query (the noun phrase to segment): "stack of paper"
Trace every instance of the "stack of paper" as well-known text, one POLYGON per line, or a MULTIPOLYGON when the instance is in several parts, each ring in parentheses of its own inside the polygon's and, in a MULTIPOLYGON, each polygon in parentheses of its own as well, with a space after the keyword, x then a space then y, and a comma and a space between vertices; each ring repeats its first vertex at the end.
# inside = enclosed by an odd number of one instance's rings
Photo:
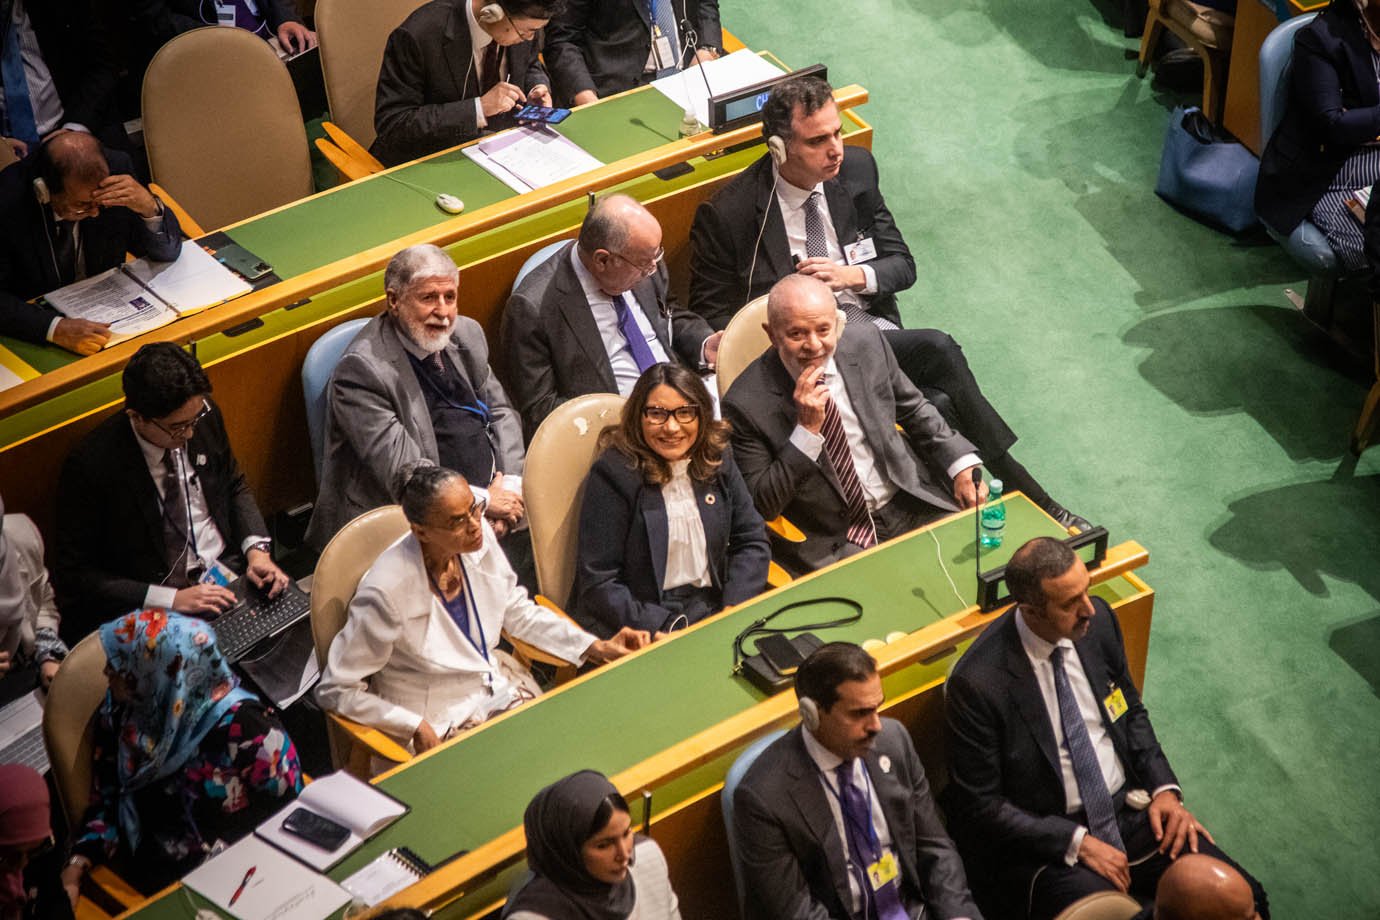
POLYGON ((284 856, 281 852, 255 836, 250 835, 211 859, 187 875, 183 881, 186 886, 206 898, 238 920, 323 920, 348 903, 352 899, 345 890, 327 878, 284 856))
POLYGON ((652 85, 684 110, 693 111, 701 125, 709 125, 709 95, 720 95, 780 76, 786 72, 748 49, 740 50, 702 65, 693 65, 680 72, 654 81, 652 85))

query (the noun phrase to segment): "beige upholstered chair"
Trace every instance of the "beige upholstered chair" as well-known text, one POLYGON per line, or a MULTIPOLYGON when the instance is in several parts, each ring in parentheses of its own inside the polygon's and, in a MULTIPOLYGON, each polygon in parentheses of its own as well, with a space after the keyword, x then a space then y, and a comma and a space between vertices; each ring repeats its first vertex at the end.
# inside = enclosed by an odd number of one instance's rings
POLYGON ((1201 107, 1207 118, 1215 124, 1221 125, 1231 46, 1234 30, 1234 17, 1230 14, 1187 0, 1149 0, 1149 7, 1142 37, 1137 72, 1141 78, 1145 75, 1163 32, 1166 28, 1180 39, 1202 59, 1204 69, 1202 102, 1201 107))
POLYGON ((1142 908, 1135 898, 1122 893, 1108 891, 1092 894, 1080 899, 1058 914, 1055 920, 1131 920, 1142 908))
MULTIPOLYGON (((92 786, 94 716, 107 691, 107 682, 103 672, 107 660, 98 634, 93 633, 78 642, 65 659, 50 688, 44 710, 43 732, 59 800, 70 830, 78 827, 90 802, 92 786)), ((106 897, 129 908, 144 900, 142 895, 104 866, 97 866, 87 880, 103 892, 106 897)), ((76 911, 79 918, 106 916, 93 902, 83 896, 76 911)))
MULTIPOLYGON (((376 137, 374 125, 376 87, 388 36, 409 14, 422 5, 425 0, 318 0, 315 12, 323 75, 332 122, 366 149, 376 137)), ((332 138, 344 150, 338 139, 332 138)))
POLYGON ((18 158, 10 144, 0 143, 0 170, 18 161, 18 158))
POLYGON ((151 61, 144 77, 142 103, 145 138, 153 179, 204 228, 216 229, 307 196, 314 192, 309 149, 299 104, 289 73, 266 42, 245 30, 208 27, 185 32, 164 45, 151 61))
POLYGON ((580 510, 587 474, 598 454, 597 439, 604 427, 618 423, 625 398, 615 394, 590 394, 567 401, 551 412, 541 424, 531 440, 524 468, 523 491, 530 524, 534 560, 543 601, 561 605, 567 604, 574 579, 580 510))

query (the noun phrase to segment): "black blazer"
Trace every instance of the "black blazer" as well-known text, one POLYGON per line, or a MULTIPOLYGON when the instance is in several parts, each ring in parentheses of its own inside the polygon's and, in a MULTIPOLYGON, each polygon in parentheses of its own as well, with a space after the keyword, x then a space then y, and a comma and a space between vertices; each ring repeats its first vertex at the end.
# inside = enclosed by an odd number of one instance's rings
MULTIPOLYGON (((177 35, 195 28, 218 25, 214 0, 135 0, 129 13, 130 19, 136 22, 160 45, 177 35)), ((255 0, 273 35, 284 22, 303 22, 292 0, 255 0)))
POLYGON ((1380 98, 1370 45, 1365 36, 1359 14, 1351 0, 1336 0, 1315 19, 1296 33, 1288 99, 1283 118, 1262 153, 1254 204, 1260 218, 1277 233, 1290 234, 1318 202, 1348 156, 1380 135, 1380 98))
MULTIPOLYGON (((37 173, 34 155, 0 172, 0 333, 36 343, 45 342, 47 329, 57 314, 50 309, 25 302, 76 280, 70 271, 59 274, 52 248, 53 230, 51 208, 38 202, 32 187, 37 173)), ((156 233, 148 230, 141 217, 124 207, 107 208, 80 223, 82 247, 88 274, 93 275, 123 263, 126 252, 163 261, 177 258, 183 234, 171 209, 164 208, 163 222, 156 233)), ((112 174, 132 174, 132 164, 126 153, 105 150, 112 174)))
MULTIPOLYGON (((768 520, 783 514, 806 535, 803 543, 776 542, 776 560, 795 571, 812 571, 849 553, 846 535, 848 512, 843 493, 823 450, 814 461, 789 441, 798 421, 793 397, 795 382, 773 349, 767 350, 734 381, 722 403, 723 414, 732 424, 736 459, 758 510, 768 520)), ((834 359, 870 448, 885 476, 915 499, 944 510, 958 511, 946 473, 949 465, 976 448, 964 437, 950 428, 939 412, 900 371, 893 354, 874 325, 848 324, 839 340, 834 359)))
MULTIPOLYGON (((644 72, 651 48, 651 33, 648 0, 569 0, 562 13, 550 22, 544 57, 551 71, 556 105, 570 105, 577 93, 592 89, 601 98, 631 89, 646 82, 644 72)), ((694 49, 685 42, 684 23, 690 22, 696 32, 698 47, 722 48, 722 36, 718 0, 655 0, 660 3, 670 3, 681 30, 681 44, 685 46, 681 61, 682 67, 694 59, 694 49)))
MULTIPOLYGON (((432 0, 413 12, 388 38, 381 65, 376 94, 375 125, 377 136, 369 152, 390 167, 461 143, 479 136, 475 100, 480 94, 480 76, 473 62, 473 47, 465 11, 466 0, 432 0)), ((526 90, 550 82, 539 60, 541 35, 506 49, 508 80, 526 90)), ((507 115, 488 118, 487 132, 511 126, 513 121, 507 115)))
MULTIPOLYGON (((670 611, 660 605, 668 551, 667 516, 660 486, 648 485, 623 454, 609 449, 598 458, 589 473, 581 509, 575 584, 572 590, 572 614, 581 625, 600 636, 610 636, 623 626, 656 631, 670 618, 670 611)), ((712 581, 726 607, 743 602, 764 591, 770 555, 764 524, 753 505, 740 472, 728 450, 715 480, 693 485, 705 537, 712 581)))
MULTIPOLYGON (((616 393, 617 389, 612 367, 583 289, 570 260, 574 240, 534 270, 514 289, 502 316, 500 332, 510 392, 522 416, 528 440, 547 415, 566 400, 590 393, 616 393)), ((698 368, 702 343, 714 332, 698 315, 678 309, 668 290, 668 271, 663 263, 655 274, 632 288, 664 350, 690 368, 698 368), (670 330, 665 316, 671 313, 670 330)))
MULTIPOLYGON (((59 479, 54 584, 63 618, 62 635, 71 645, 109 619, 142 606, 149 585, 162 583, 169 573, 165 561, 160 498, 127 416, 122 411, 101 423, 77 445, 65 463, 59 479)), ((211 515, 227 546, 220 560, 236 571, 244 571, 241 543, 249 536, 268 534, 267 527, 231 450, 219 408, 208 398, 213 411, 199 423, 187 447, 187 457, 203 489, 211 515)))
MULTIPOLYGON (((852 917, 844 842, 830 810, 818 767, 808 754, 798 726, 769 746, 750 767, 734 794, 734 833, 745 878, 746 900, 745 920, 814 920, 852 917)), ((901 897, 913 917, 918 903, 925 903, 926 917, 983 919, 968 889, 964 868, 938 814, 923 767, 903 725, 885 717, 873 750, 865 756, 866 767, 887 824, 902 871, 901 897)))
MULTIPOLYGON (((956 665, 945 688, 951 781, 945 792, 945 805, 956 840, 973 873, 996 871, 1014 890, 1024 892, 1029 878, 1043 865, 1062 860, 1077 825, 1068 817, 1053 726, 1015 624, 1013 608, 988 627, 956 665)), ((1098 701, 1115 689, 1121 689, 1129 710, 1115 721, 1102 717, 1126 774, 1128 788, 1154 789, 1177 782, 1129 673, 1121 630, 1115 614, 1103 600, 1092 598, 1096 609, 1088 634, 1074 643, 1098 701)))
MULTIPOLYGON (((779 204, 773 191, 773 169, 770 157, 765 155, 697 208, 691 231, 690 308, 717 329, 722 329, 741 306, 767 292, 777 280, 795 271, 779 204)), ((914 260, 879 190, 877 164, 868 150, 846 145, 839 175, 824 183, 824 193, 840 244, 845 246, 860 238, 872 238, 878 254, 870 263, 876 273, 878 293, 864 298, 871 313, 901 324, 895 294, 912 286, 917 278, 914 260)))

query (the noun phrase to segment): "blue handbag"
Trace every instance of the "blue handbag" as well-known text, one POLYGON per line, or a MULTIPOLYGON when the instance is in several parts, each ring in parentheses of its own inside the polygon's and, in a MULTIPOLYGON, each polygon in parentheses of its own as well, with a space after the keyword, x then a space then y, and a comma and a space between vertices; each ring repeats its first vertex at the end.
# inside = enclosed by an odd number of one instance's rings
POLYGON ((1171 115, 1165 138, 1155 193, 1172 205, 1204 223, 1240 235, 1257 224, 1253 201, 1259 163, 1255 156, 1242 145, 1226 138, 1211 124, 1197 107, 1177 107, 1171 115))

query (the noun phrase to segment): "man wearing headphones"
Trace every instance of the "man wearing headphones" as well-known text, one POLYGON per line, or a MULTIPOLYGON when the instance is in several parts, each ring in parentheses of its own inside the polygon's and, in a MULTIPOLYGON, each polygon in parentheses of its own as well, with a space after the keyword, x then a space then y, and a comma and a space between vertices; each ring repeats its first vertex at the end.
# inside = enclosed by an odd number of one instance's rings
POLYGON ((145 344, 130 360, 122 374, 125 410, 106 419, 77 444, 64 465, 58 486, 55 583, 64 636, 71 645, 107 620, 138 607, 161 607, 210 618, 235 605, 235 595, 225 584, 241 573, 272 597, 284 589, 289 578, 272 560, 267 527, 231 448, 222 414, 210 396, 211 385, 195 357, 174 343, 145 344))
POLYGON ((803 661, 794 678, 802 723, 765 749, 745 775, 734 794, 734 834, 744 878, 746 920, 779 920, 783 918, 849 918, 853 920, 982 920, 969 892, 962 862, 946 833, 909 734, 899 722, 878 716, 885 693, 874 661, 864 649, 850 643, 836 642, 824 645, 803 661))
POLYGON ((778 279, 794 273, 817 278, 829 286, 851 324, 869 323, 881 330, 903 372, 982 451, 986 466, 1012 490, 1019 490, 1067 528, 1089 529, 1089 522, 1061 506, 1009 452, 1017 437, 981 391, 959 345, 947 333, 932 329, 901 329, 896 295, 916 283, 916 268, 912 255, 881 194, 877 164, 867 149, 842 144, 841 118, 828 83, 812 76, 778 83, 761 110, 769 151, 698 207, 691 230, 690 309, 722 329, 741 306, 767 292, 778 279))
POLYGON ((22 162, 0 172, 0 333, 35 343, 47 341, 79 354, 95 354, 110 337, 109 327, 84 320, 64 318, 51 309, 25 301, 119 265, 127 252, 161 261, 177 259, 183 238, 175 215, 131 175, 133 165, 125 154, 103 148, 98 140, 85 132, 65 131, 54 135, 22 162))
POLYGON ((487 132, 512 126, 510 112, 523 103, 550 106, 549 80, 539 58, 538 33, 561 8, 562 0, 431 0, 411 14, 389 37, 383 57, 376 93, 375 127, 378 134, 369 151, 389 167, 460 144, 487 132))
POLYGON ((564 11, 552 19, 545 54, 551 73, 556 98, 561 105, 581 105, 640 86, 683 67, 715 59, 723 43, 718 0, 569 0, 564 11))

